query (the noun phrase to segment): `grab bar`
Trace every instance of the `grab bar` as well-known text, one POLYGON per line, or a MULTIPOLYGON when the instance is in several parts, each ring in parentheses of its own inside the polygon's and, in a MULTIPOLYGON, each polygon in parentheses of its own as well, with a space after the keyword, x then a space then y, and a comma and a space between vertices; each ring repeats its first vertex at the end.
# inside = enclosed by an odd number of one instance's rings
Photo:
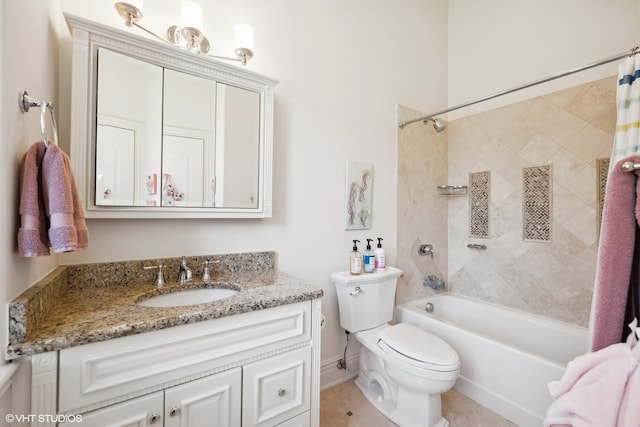
POLYGON ((640 169, 640 164, 629 161, 622 163, 620 166, 621 171, 626 172, 631 172, 640 169))

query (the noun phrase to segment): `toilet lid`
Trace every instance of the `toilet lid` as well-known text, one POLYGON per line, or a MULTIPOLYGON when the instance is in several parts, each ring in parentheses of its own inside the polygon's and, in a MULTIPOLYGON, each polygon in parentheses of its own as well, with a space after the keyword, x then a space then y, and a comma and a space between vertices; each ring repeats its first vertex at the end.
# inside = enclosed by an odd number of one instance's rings
POLYGON ((378 338, 391 349, 413 360, 429 365, 443 367, 450 367, 459 363, 459 357, 455 350, 447 343, 440 338, 419 327, 410 324, 400 323, 384 329, 379 332, 378 338))

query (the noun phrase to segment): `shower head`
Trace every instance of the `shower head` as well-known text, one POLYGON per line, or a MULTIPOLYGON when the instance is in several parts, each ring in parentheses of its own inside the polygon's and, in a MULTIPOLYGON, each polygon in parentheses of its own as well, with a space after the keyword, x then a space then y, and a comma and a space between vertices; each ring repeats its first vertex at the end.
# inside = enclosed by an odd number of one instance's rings
POLYGON ((433 127, 435 131, 439 133, 440 132, 444 131, 446 128, 446 124, 436 118, 428 118, 424 120, 423 119, 423 123, 428 123, 429 121, 433 122, 433 127))

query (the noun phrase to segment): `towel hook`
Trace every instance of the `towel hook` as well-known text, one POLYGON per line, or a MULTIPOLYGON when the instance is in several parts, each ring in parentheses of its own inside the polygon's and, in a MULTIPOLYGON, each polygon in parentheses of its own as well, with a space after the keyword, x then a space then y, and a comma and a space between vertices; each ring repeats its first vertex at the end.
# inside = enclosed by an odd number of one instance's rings
POLYGON ((46 130, 46 115, 48 109, 50 111, 53 133, 53 137, 55 145, 58 145, 58 137, 57 126, 54 111, 53 113, 54 103, 47 101, 41 101, 29 96, 28 92, 25 90, 21 92, 19 100, 20 109, 24 112, 28 112, 31 107, 39 106, 41 114, 40 119, 41 129, 43 140, 45 147, 48 147, 48 141, 46 130))

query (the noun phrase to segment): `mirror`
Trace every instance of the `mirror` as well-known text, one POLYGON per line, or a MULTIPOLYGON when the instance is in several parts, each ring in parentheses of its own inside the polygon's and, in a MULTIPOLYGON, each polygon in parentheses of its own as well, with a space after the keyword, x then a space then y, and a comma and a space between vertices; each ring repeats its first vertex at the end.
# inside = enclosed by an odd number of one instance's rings
POLYGON ((256 92, 232 86, 201 77, 157 66, 105 49, 98 49, 96 160, 95 204, 99 206, 129 206, 256 208, 258 204, 259 160, 259 119, 260 95, 256 92))
POLYGON ((162 100, 163 68, 104 49, 100 49, 98 57, 98 78, 96 147, 95 204, 99 206, 137 206, 154 205, 146 184, 148 178, 159 172, 161 154, 160 149, 162 138, 162 100))
POLYGON ((85 171, 77 179, 88 217, 109 218, 197 217, 252 218, 271 216, 273 105, 273 88, 277 82, 259 74, 124 32, 65 14, 74 36, 72 97, 71 159, 74 171, 85 171))
POLYGON ((259 141, 259 97, 257 93, 218 83, 217 88, 217 94, 216 157, 218 161, 216 165, 217 175, 216 186, 216 206, 231 206, 239 208, 248 208, 255 207, 257 203, 258 191, 257 187, 259 166, 259 153, 257 141, 259 141))

